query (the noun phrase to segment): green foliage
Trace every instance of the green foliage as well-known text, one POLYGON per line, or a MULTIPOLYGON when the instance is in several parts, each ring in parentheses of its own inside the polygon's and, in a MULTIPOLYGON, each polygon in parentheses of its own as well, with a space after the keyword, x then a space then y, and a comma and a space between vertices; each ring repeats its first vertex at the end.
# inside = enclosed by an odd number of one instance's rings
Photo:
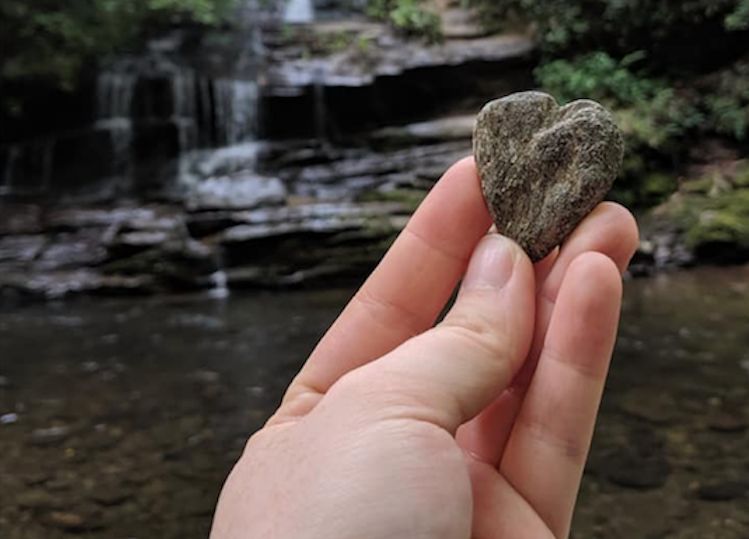
POLYGON ((703 245, 714 243, 733 244, 744 249, 749 248, 749 190, 744 189, 733 192, 726 193, 716 197, 694 201, 691 209, 688 205, 683 208, 683 215, 685 219, 687 244, 692 248, 696 249, 703 245))
POLYGON ((536 71, 536 76, 542 87, 564 102, 581 98, 589 98, 602 102, 615 110, 621 126, 627 137, 630 149, 670 150, 675 138, 682 137, 690 130, 700 125, 704 117, 689 101, 662 79, 650 78, 635 71, 632 67, 644 58, 644 53, 632 54, 621 60, 616 60, 606 53, 597 52, 571 60, 555 60, 541 66, 536 71))
POLYGON ((600 49, 622 53, 660 43, 673 37, 683 35, 687 29, 706 27, 714 21, 728 30, 741 30, 749 27, 749 0, 495 0, 463 0, 469 5, 476 7, 481 11, 482 18, 491 28, 530 22, 535 26, 543 51, 554 54, 565 53, 571 50, 580 51, 600 49))
POLYGON ((734 11, 725 17, 725 25, 728 30, 732 31, 749 29, 749 0, 740 0, 734 11))
POLYGON ((441 18, 435 13, 424 9, 421 0, 369 0, 366 13, 371 17, 381 20, 387 21, 404 34, 423 37, 430 41, 437 41, 441 39, 441 18))
POLYGON ((705 106, 709 114, 710 125, 717 132, 741 141, 749 139, 749 61, 737 63, 729 69, 719 73, 708 82, 708 89, 705 93, 705 106))
POLYGON ((536 71, 536 77, 545 89, 550 91, 564 102, 583 97, 620 104, 637 103, 651 99, 664 88, 661 82, 638 76, 629 68, 645 55, 640 52, 630 55, 619 61, 604 52, 598 52, 582 56, 572 61, 560 59, 541 65, 536 71))
POLYGON ((726 69, 700 79, 688 89, 663 77, 657 78, 648 75, 640 66, 646 64, 647 57, 641 51, 618 60, 604 52, 595 52, 570 59, 555 59, 539 66, 535 73, 539 84, 563 102, 581 98, 591 98, 603 103, 613 110, 624 133, 627 144, 623 179, 615 196, 622 202, 638 205, 651 205, 659 202, 677 187, 675 183, 655 181, 664 177, 657 169, 684 160, 692 140, 707 136, 721 135, 738 142, 749 140, 749 61, 740 61, 726 69))
POLYGON ((143 0, 135 3, 116 0, 68 0, 61 2, 50 0, 3 0, 0 4, 0 24, 4 30, 0 33, 0 49, 4 51, 0 63, 0 82, 29 79, 45 81, 63 88, 73 89, 82 68, 97 59, 122 50, 136 47, 139 39, 153 30, 174 24, 190 22, 206 25, 220 24, 235 0, 143 0))

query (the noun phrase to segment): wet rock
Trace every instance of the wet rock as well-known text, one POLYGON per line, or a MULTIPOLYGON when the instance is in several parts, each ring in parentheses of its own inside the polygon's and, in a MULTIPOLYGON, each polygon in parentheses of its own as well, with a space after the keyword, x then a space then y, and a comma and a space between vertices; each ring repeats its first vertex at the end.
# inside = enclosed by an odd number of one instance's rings
POLYGON ((604 455, 601 461, 604 465, 603 472, 610 482, 623 487, 637 489, 651 489, 663 486, 671 473, 671 468, 663 449, 663 442, 657 438, 654 432, 648 428, 635 428, 628 433, 626 438, 618 447, 614 448, 604 455))
POLYGON ((14 424, 18 422, 19 418, 18 414, 14 413, 7 413, 0 416, 0 425, 10 425, 14 424))
POLYGON ((53 271, 69 269, 76 269, 87 266, 93 266, 103 261, 106 257, 106 250, 102 244, 102 234, 95 230, 83 230, 75 233, 66 233, 58 234, 51 238, 34 264, 34 271, 53 271))
POLYGON ((476 13, 470 10, 457 8, 450 8, 441 13, 442 34, 445 39, 466 39, 484 37, 487 33, 486 25, 482 24, 476 13))
POLYGON ((651 457, 643 458, 638 455, 624 452, 616 456, 607 473, 608 479, 613 483, 623 487, 639 489, 649 489, 663 486, 670 473, 670 467, 664 457, 651 457))
POLYGON ((23 481, 29 486, 35 486, 40 485, 48 481, 52 477, 48 472, 41 470, 34 470, 23 474, 23 481))
POLYGON ((0 273, 0 291, 14 291, 28 296, 50 299, 60 298, 75 293, 82 293, 116 295, 125 295, 150 293, 155 290, 154 278, 150 275, 102 275, 96 271, 90 270, 76 270, 72 271, 27 274, 29 273, 0 273))
POLYGON ((61 425, 44 428, 41 428, 33 430, 29 438, 29 442, 34 445, 41 446, 54 445, 64 442, 72 433, 72 427, 61 425))
POLYGON ((111 258, 125 258, 144 251, 163 245, 173 237, 168 231, 158 230, 142 230, 118 234, 107 246, 108 256, 111 258))
POLYGON ((250 209, 262 206, 279 205, 284 203, 287 195, 286 188, 278 178, 265 177, 249 174, 251 175, 211 178, 200 182, 194 186, 187 200, 187 205, 191 210, 222 209, 250 209))
POLYGON ((743 497, 749 490, 749 482, 745 481, 729 480, 714 480, 700 485, 697 489, 697 494, 699 498, 708 501, 729 501, 743 497))
POLYGON ((470 140, 475 122, 475 115, 464 115, 394 127, 388 127, 375 131, 372 135, 373 141, 377 143, 398 144, 421 144, 455 140, 470 140))
MULTIPOLYGON (((399 81, 408 82, 408 71, 419 69, 425 77, 429 75, 424 72, 430 69, 437 70, 441 76, 449 76, 451 69, 461 65, 485 62, 497 65, 504 62, 516 64, 529 59, 534 50, 533 40, 527 36, 506 34, 477 39, 448 41, 443 44, 427 45, 417 40, 400 41, 384 35, 374 52, 376 56, 363 63, 356 48, 352 47, 326 60, 317 58, 301 59, 297 51, 289 51, 290 60, 282 60, 270 68, 268 93, 279 92, 289 93, 289 89, 315 85, 348 88, 362 87, 374 84, 378 76, 398 77, 399 81)), ((411 102, 417 105, 418 99, 411 102)))
POLYGON ((189 185, 199 183, 207 179, 231 176, 241 172, 254 170, 264 146, 256 142, 249 142, 215 149, 196 151, 191 152, 182 158, 182 176, 181 181, 189 185))
POLYGON ((117 207, 113 208, 99 207, 72 207, 68 208, 61 208, 50 211, 45 220, 47 227, 56 230, 78 230, 84 228, 99 228, 122 227, 135 222, 147 222, 152 223, 160 218, 159 211, 153 208, 133 207, 117 207))
POLYGON ((52 511, 45 516, 44 522, 50 526, 61 529, 66 531, 75 532, 83 531, 88 528, 89 524, 84 516, 78 513, 59 511, 52 511))
POLYGON ((623 155, 623 138, 610 113, 593 101, 576 101, 560 108, 551 96, 537 92, 524 92, 493 101, 484 107, 478 117, 474 134, 474 151, 487 204, 499 231, 517 241, 535 262, 540 260, 567 237, 577 225, 606 195, 620 171, 623 155))
POLYGON ((715 431, 730 433, 737 433, 746 430, 749 426, 749 419, 738 410, 719 410, 710 414, 707 421, 709 428, 715 431))
POLYGON ((89 497, 94 501, 103 506, 108 507, 116 506, 122 504, 133 496, 132 492, 120 484, 106 484, 104 485, 98 485, 93 491, 89 493, 89 497))
POLYGON ((41 235, 19 235, 15 236, 0 237, 0 262, 5 262, 9 261, 23 264, 33 261, 39 254, 42 250, 47 240, 45 236, 41 235))
POLYGON ((2 219, 0 219, 0 236, 5 235, 13 235, 34 234, 41 231, 41 209, 38 205, 28 204, 12 203, 4 201, 0 201, 0 215, 2 215, 2 219))
POLYGON ((16 499, 17 506, 27 509, 59 509, 64 507, 64 501, 58 497, 54 496, 43 490, 39 489, 35 489, 20 493, 16 499))
POLYGON ((216 384, 220 382, 221 376, 218 372, 206 370, 199 370, 192 373, 191 377, 195 382, 208 385, 212 384, 216 384))
POLYGON ((618 402, 619 407, 626 413, 633 416, 655 424, 667 424, 678 415, 678 407, 676 401, 671 395, 662 392, 662 390, 654 388, 637 388, 627 392, 618 402))

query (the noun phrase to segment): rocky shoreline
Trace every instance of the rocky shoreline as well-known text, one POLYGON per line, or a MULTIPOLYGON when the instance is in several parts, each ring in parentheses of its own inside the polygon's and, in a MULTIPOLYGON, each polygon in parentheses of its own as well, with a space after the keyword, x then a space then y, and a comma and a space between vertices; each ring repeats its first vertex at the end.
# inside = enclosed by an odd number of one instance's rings
MULTIPOLYGON (((323 286, 360 281, 375 265, 430 187, 453 162, 471 153, 471 135, 476 112, 488 99, 531 87, 535 53, 532 38, 519 34, 487 36, 476 23, 466 24, 466 12, 452 7, 455 16, 445 16, 444 42, 435 44, 405 39, 383 25, 359 20, 333 20, 287 29, 270 15, 248 33, 264 52, 247 66, 227 66, 214 46, 194 58, 184 51, 187 34, 170 35, 152 45, 144 58, 124 61, 124 72, 104 72, 98 80, 98 109, 84 129, 66 132, 50 142, 55 151, 38 153, 40 142, 0 147, 0 298, 56 298, 77 294, 105 295, 169 293, 201 290, 220 295, 232 289, 323 286), (231 67, 238 79, 225 78, 231 67)), ((681 185, 679 192, 663 205, 639 215, 643 240, 629 273, 634 276, 706 263, 743 263, 749 260, 749 164, 733 156, 714 170, 703 167, 686 178, 668 179, 681 185)))
MULTIPOLYGON (((470 122, 463 116, 447 120, 387 128, 373 133, 375 144, 398 145, 398 149, 376 151, 361 148, 337 149, 301 143, 296 149, 265 147, 264 174, 227 171, 212 181, 203 181, 181 201, 103 203, 83 205, 0 200, 0 297, 57 298, 73 294, 108 295, 170 293, 202 290, 221 295, 232 289, 327 286, 360 281, 373 268, 431 186, 451 163, 470 153, 470 122)), ((746 263, 749 256, 740 228, 748 218, 742 206, 734 216, 710 207, 725 198, 737 203, 748 196, 744 176, 734 175, 739 183, 716 194, 712 185, 702 181, 704 192, 695 192, 695 181, 685 181, 682 189, 662 205, 639 216, 643 238, 629 272, 634 277, 702 264, 746 263)))

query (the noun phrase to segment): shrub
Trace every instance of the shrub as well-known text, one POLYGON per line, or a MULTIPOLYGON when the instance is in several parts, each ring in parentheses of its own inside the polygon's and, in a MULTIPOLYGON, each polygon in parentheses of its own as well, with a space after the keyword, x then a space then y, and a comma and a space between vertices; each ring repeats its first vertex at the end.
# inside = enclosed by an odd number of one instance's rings
POLYGON ((140 39, 156 28, 187 22, 209 25, 219 24, 233 5, 234 0, 143 0, 135 3, 115 0, 68 0, 61 2, 50 0, 3 0, 0 4, 0 49, 3 53, 0 63, 0 82, 22 79, 40 80, 72 90, 83 67, 99 58, 121 50, 136 47, 140 39))
POLYGON ((422 37, 430 41, 437 41, 441 39, 441 18, 435 13, 424 9, 420 0, 370 0, 366 11, 371 17, 389 22, 395 28, 404 34, 422 37))

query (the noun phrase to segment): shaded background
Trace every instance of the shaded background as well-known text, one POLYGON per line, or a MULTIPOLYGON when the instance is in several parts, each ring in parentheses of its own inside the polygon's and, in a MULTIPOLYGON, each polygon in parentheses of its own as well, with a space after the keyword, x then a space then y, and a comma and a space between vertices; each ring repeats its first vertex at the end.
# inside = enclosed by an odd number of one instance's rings
POLYGON ((644 236, 628 275, 621 337, 573 529, 574 537, 747 538, 749 517, 744 509, 749 491, 749 160, 749 2, 742 0, 649 1, 645 0, 506 1, 476 0, 145 0, 136 4, 114 0, 32 1, 3 0, 0 11, 0 425, 0 537, 205 537, 221 483, 250 433, 262 424, 308 353, 434 182, 453 161, 470 153, 473 118, 487 99, 530 88, 543 88, 562 100, 596 98, 614 109, 628 141, 625 171, 610 196, 636 211, 644 236))

